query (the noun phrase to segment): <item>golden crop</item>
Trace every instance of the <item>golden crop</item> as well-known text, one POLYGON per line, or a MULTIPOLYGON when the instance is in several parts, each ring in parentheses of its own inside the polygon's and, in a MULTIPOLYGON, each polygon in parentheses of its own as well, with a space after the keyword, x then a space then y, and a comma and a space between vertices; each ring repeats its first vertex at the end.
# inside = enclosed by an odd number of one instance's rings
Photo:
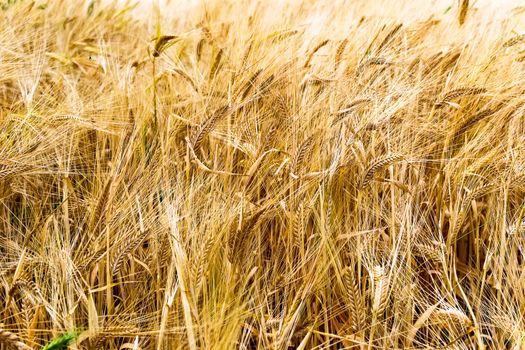
POLYGON ((55 349, 72 340, 70 349, 525 349, 525 6, 494 13, 475 1, 365 0, 304 1, 213 0, 152 6, 72 0, 34 1, 2 0, 0 36, 0 349, 55 349))

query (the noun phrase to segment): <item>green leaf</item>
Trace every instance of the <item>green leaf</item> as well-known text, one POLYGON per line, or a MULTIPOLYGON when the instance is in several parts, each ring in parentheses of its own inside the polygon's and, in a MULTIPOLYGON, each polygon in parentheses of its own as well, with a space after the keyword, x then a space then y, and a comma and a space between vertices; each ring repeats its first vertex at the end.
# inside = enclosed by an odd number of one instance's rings
POLYGON ((75 332, 70 332, 65 334, 64 334, 53 340, 42 348, 42 350, 57 350, 64 349, 72 342, 78 337, 79 333, 75 332))
POLYGON ((95 4, 95 0, 92 0, 89 5, 87 9, 87 15, 88 17, 92 15, 94 8, 95 4))

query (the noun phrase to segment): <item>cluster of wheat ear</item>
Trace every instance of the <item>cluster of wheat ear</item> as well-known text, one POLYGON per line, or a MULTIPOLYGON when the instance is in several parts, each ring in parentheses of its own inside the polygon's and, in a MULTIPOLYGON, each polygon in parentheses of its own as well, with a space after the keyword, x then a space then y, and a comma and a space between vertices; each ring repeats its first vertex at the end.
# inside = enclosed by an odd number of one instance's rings
POLYGON ((525 7, 503 7, 496 16, 476 1, 362 0, 217 0, 156 3, 65 0, 0 0, 0 335, 0 349, 186 349, 525 349, 525 7))

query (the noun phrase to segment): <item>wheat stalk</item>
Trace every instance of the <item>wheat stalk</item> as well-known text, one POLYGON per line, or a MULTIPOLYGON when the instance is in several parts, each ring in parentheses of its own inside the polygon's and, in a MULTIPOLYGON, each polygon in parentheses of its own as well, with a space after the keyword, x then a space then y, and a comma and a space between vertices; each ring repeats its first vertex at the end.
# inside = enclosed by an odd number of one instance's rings
POLYGON ((382 49, 388 45, 393 38, 399 31, 402 27, 403 26, 402 24, 398 24, 388 33, 378 47, 377 46, 376 52, 378 52, 379 53, 382 49))
POLYGON ((366 318, 363 312, 365 308, 363 302, 358 282, 356 281, 355 274, 350 267, 346 267, 343 271, 343 284, 345 288, 347 297, 349 301, 349 314, 352 326, 355 331, 358 332, 362 329, 364 320, 366 318))
POLYGON ((304 65, 304 68, 308 68, 313 57, 318 50, 327 45, 330 41, 329 39, 325 39, 316 45, 310 52, 307 56, 307 58, 304 65))
POLYGON ((335 72, 338 68, 342 59, 343 54, 346 47, 348 43, 348 39, 343 39, 339 45, 338 45, 334 59, 334 70, 335 72))
POLYGON ((372 305, 372 309, 375 315, 381 315, 384 311, 386 307, 387 303, 389 286, 389 277, 385 274, 383 266, 378 265, 373 268, 373 272, 372 274, 374 286, 374 291, 372 305))
POLYGON ((347 105, 342 109, 334 113, 336 116, 331 125, 332 126, 336 125, 349 115, 349 113, 353 111, 359 106, 365 103, 370 102, 370 99, 366 98, 361 98, 363 99, 358 99, 353 101, 347 105))
POLYGON ((460 26, 461 24, 462 26, 465 21, 467 15, 469 4, 469 0, 461 0, 459 15, 458 19, 460 26))
POLYGON ((518 35, 504 42, 502 46, 505 48, 508 48, 525 41, 525 34, 521 34, 523 35, 518 35))
POLYGON ((140 231, 135 235, 128 238, 121 244, 117 250, 111 263, 111 271, 113 276, 118 275, 120 272, 123 263, 126 256, 136 250, 140 245, 146 238, 149 232, 148 230, 143 230, 145 231, 140 231))
POLYGON ((192 142, 194 150, 197 150, 200 146, 205 137, 215 128, 217 124, 221 119, 225 117, 229 109, 227 105, 219 108, 214 112, 212 116, 207 119, 201 126, 200 129, 195 136, 193 142, 192 142))
POLYGON ((315 139, 315 135, 311 135, 302 142, 297 151, 292 164, 292 173, 297 174, 301 168, 303 164, 310 156, 313 149, 315 139))
POLYGON ((209 75, 210 79, 213 79, 215 76, 220 67, 223 55, 223 50, 222 48, 218 50, 213 59, 212 63, 210 67, 210 71, 209 75))
POLYGON ((485 93, 487 90, 484 88, 473 87, 469 87, 467 88, 460 88, 452 90, 445 94, 441 101, 436 103, 435 105, 437 106, 441 106, 445 105, 445 103, 450 101, 461 97, 468 96, 477 95, 485 93))
POLYGON ((399 161, 407 159, 403 155, 397 154, 390 155, 379 157, 371 161, 361 181, 361 187, 365 187, 369 184, 376 172, 377 172, 387 166, 399 161))

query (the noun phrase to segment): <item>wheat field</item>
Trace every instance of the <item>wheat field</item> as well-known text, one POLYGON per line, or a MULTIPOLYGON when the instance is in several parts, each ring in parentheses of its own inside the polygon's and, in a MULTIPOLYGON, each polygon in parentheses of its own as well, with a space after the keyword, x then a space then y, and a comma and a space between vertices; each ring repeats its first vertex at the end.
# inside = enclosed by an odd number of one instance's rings
POLYGON ((61 0, 44 1, 2 0, 0 7, 0 304, 0 349, 87 349, 219 349, 525 349, 525 6, 502 1, 489 5, 473 1, 365 0, 216 0, 144 4, 128 2, 61 0))

